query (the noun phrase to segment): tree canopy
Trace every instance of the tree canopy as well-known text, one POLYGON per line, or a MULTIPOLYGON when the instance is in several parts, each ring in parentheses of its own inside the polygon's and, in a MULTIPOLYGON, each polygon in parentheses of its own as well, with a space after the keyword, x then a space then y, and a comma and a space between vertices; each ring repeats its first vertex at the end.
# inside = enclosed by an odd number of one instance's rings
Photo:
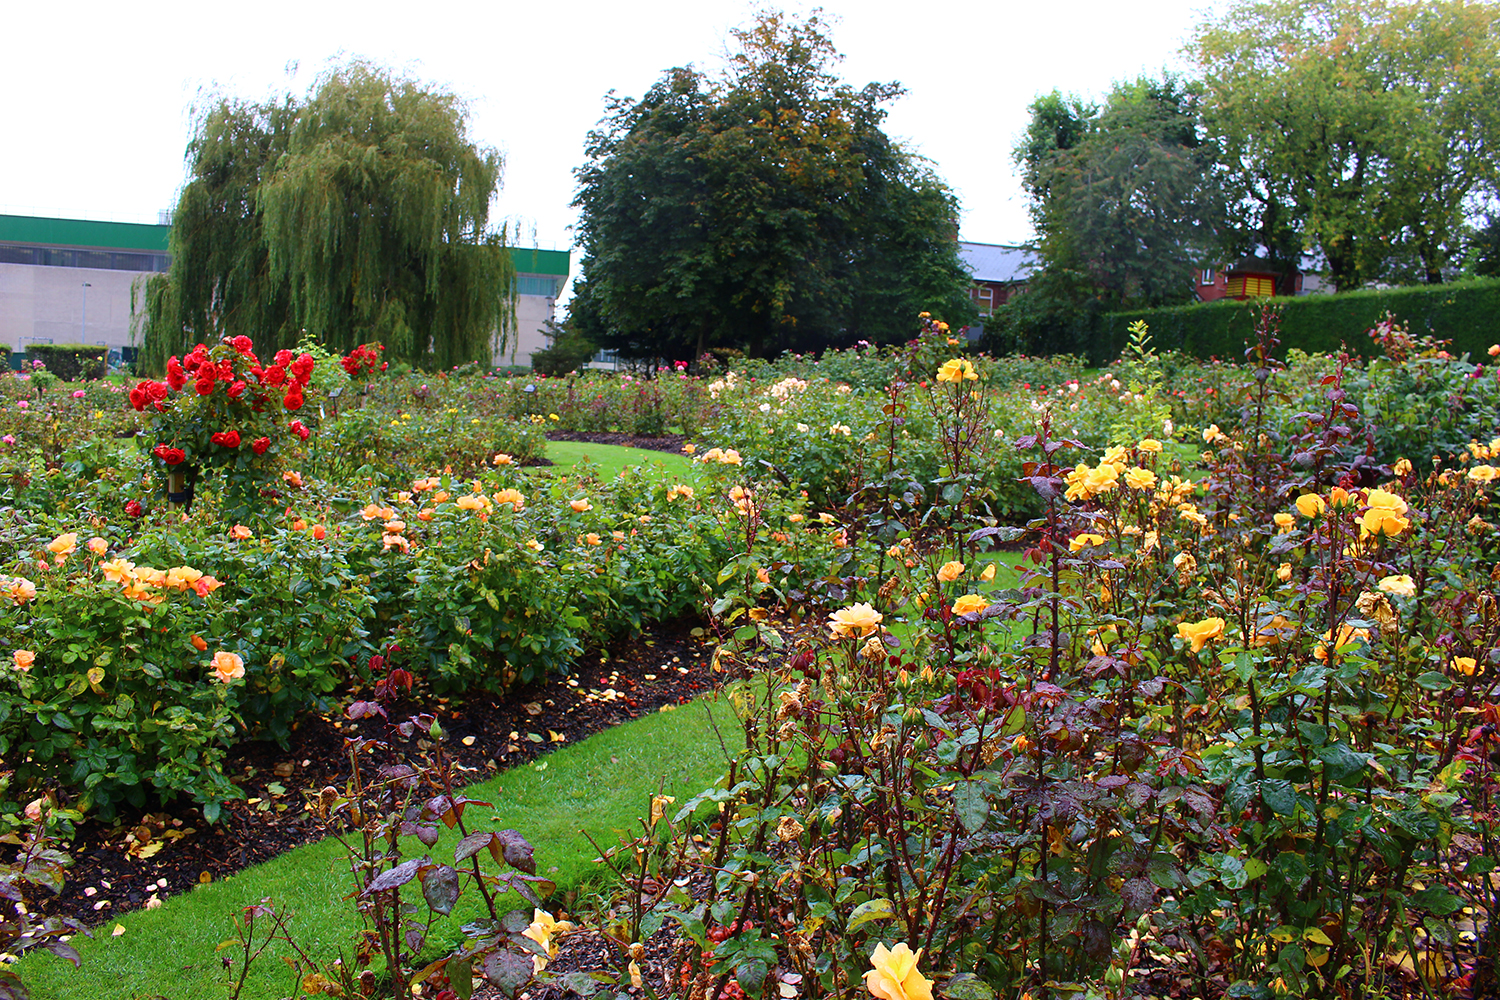
POLYGON ((910 336, 916 314, 925 309, 961 320, 969 313, 969 276, 957 257, 957 203, 951 192, 930 170, 881 131, 885 105, 902 93, 898 84, 870 84, 856 91, 831 72, 839 57, 817 16, 799 22, 765 12, 750 27, 733 31, 734 51, 722 76, 716 80, 688 66, 670 70, 639 100, 610 95, 606 117, 588 138, 586 163, 577 170, 584 291, 572 311, 599 343, 633 356, 695 357, 708 347, 735 347, 758 355, 865 340, 880 343, 910 336))
POLYGON ((1184 299, 1190 292, 1190 268, 1217 244, 1224 217, 1224 196, 1213 149, 1201 138, 1194 90, 1171 75, 1117 85, 1101 107, 1054 92, 1032 103, 1032 121, 1017 151, 1045 266, 1075 271, 1100 302, 1110 308, 1128 303, 1156 305, 1184 299))
POLYGON ((290 95, 260 103, 223 98, 200 113, 187 153, 190 174, 173 215, 170 271, 149 280, 145 292, 143 363, 154 370, 198 342, 245 334, 260 348, 292 347, 305 331, 332 349, 345 352, 364 342, 381 341, 391 358, 424 367, 488 360, 513 329, 515 273, 501 233, 488 229, 488 209, 500 181, 501 156, 468 140, 466 108, 457 97, 360 61, 325 72, 305 99, 290 95))
POLYGON ((1238 0, 1198 30, 1190 47, 1204 75, 1206 125, 1242 192, 1247 229, 1276 256, 1302 244, 1320 251, 1337 290, 1355 288, 1373 280, 1403 281, 1409 274, 1437 283, 1461 253, 1477 198, 1495 192, 1500 165, 1500 5, 1459 0, 1238 0))

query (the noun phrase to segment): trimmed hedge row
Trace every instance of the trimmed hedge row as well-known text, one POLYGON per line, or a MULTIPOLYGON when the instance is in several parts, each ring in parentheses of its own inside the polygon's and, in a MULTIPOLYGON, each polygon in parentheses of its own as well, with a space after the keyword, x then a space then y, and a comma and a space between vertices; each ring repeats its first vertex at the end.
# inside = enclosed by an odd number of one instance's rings
MULTIPOLYGON (((1418 286, 1279 299, 1283 308, 1281 330, 1282 350, 1293 347, 1312 353, 1337 351, 1341 344, 1352 353, 1371 357, 1379 350, 1364 333, 1390 312, 1416 335, 1426 334, 1452 342, 1453 353, 1479 357, 1500 339, 1500 279, 1486 279, 1434 286, 1418 286)), ((1094 357, 1117 358, 1128 339, 1127 326, 1138 318, 1147 320, 1156 350, 1177 350, 1203 359, 1214 358, 1240 360, 1258 312, 1258 300, 1221 302, 1113 313, 1102 316, 1094 357)))
POLYGON ((41 360, 49 372, 65 381, 102 378, 107 374, 106 360, 108 348, 103 346, 78 344, 29 344, 26 353, 33 359, 41 360))

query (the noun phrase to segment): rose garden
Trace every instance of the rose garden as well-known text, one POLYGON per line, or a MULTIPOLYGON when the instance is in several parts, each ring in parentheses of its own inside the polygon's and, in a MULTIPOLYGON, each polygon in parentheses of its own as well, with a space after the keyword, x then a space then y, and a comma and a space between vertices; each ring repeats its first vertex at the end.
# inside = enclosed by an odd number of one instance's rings
MULTIPOLYGON (((333 357, 312 344, 262 360, 246 338, 196 348, 155 379, 62 382, 41 369, 1 378, 0 511, 0 826, 7 846, 0 939, 0 996, 530 996, 836 997, 1411 996, 1494 989, 1496 690, 1500 651, 1493 485, 1500 472, 1500 368, 1384 326, 1372 359, 1284 351, 1268 311, 1242 362, 1204 362, 1153 351, 1141 326, 1116 364, 968 355, 931 319, 910 344, 708 371, 528 378, 464 369, 429 375, 384 370, 378 344, 333 357), (525 704, 608 649, 643 645, 669 625, 701 635, 720 691, 662 713, 716 780, 670 789, 652 765, 615 773, 633 812, 594 831, 573 863, 520 812, 496 830, 508 794, 557 773, 545 795, 595 794, 559 773, 580 742, 506 773, 481 797, 463 752, 497 753, 517 732, 448 733, 470 703, 525 704), (336 780, 281 783, 274 811, 305 825, 328 915, 297 916, 297 887, 255 868, 129 909, 57 908, 75 841, 159 825, 180 835, 137 835, 127 862, 145 871, 255 804, 227 762, 248 746, 285 747, 316 720, 346 728, 336 780), (687 435, 677 455, 612 471, 537 463, 558 431, 687 435)), ((652 758, 659 735, 641 719, 606 734, 652 758)))

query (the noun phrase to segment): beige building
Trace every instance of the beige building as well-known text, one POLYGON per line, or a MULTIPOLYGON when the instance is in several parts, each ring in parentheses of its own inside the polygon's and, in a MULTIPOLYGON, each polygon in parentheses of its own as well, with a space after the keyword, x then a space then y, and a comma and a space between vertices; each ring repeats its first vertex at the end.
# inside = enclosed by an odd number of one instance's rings
MULTIPOLYGON (((79 343, 109 347, 113 358, 131 359, 132 287, 151 273, 167 270, 170 226, 0 215, 0 344, 22 353, 31 343, 79 343)), ((569 275, 570 254, 566 251, 512 249, 517 278, 517 335, 512 349, 491 360, 497 364, 530 365, 530 353, 547 346, 546 323, 554 318, 556 302, 569 275)))

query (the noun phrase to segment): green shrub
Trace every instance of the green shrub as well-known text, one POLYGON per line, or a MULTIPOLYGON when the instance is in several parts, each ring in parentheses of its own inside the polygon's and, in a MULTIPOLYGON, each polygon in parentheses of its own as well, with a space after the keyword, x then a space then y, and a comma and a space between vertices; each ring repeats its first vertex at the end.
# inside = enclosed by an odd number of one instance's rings
POLYGON ((40 360, 49 372, 63 381, 87 380, 103 378, 107 372, 107 347, 79 344, 29 344, 26 351, 32 360, 40 360))

